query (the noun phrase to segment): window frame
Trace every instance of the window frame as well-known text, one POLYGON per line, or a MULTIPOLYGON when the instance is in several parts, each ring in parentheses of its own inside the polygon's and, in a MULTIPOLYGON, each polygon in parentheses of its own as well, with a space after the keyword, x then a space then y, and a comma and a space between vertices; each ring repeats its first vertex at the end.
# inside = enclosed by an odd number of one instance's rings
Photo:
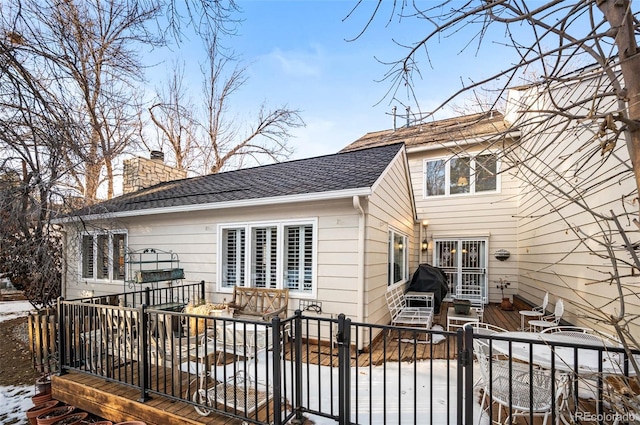
MULTIPOLYGON (((224 281, 226 275, 225 270, 225 255, 226 249, 225 232, 229 230, 243 230, 244 244, 242 248, 244 260, 241 264, 244 270, 238 272, 239 277, 236 281, 244 287, 255 287, 255 281, 252 274, 255 265, 253 256, 256 251, 253 236, 256 229, 274 229, 276 237, 275 268, 276 277, 274 286, 265 286, 274 289, 285 289, 285 265, 287 257, 285 250, 285 229, 289 227, 304 226, 311 226, 311 290, 307 291, 289 288, 290 294, 300 298, 315 298, 317 291, 317 256, 318 222, 317 218, 303 218, 299 219, 272 221, 251 221, 235 223, 222 223, 218 225, 217 252, 217 291, 224 293, 231 293, 236 283, 229 284, 224 281)), ((298 282, 300 286, 305 287, 304 277, 298 282)), ((303 265, 306 260, 302 258, 303 265)))
POLYGON ((122 283, 127 280, 127 270, 124 266, 124 251, 120 257, 115 257, 115 251, 114 240, 116 236, 123 236, 123 249, 126 250, 128 239, 128 233, 126 229, 116 229, 105 231, 88 231, 80 233, 80 251, 78 269, 79 279, 87 282, 108 283, 113 282, 122 283), (92 258, 91 266, 92 268, 92 276, 85 276, 85 259, 86 255, 85 248, 85 238, 91 238, 92 258), (124 275, 123 279, 119 279, 115 278, 115 272, 120 266, 115 264, 116 258, 122 258, 124 275), (99 259, 106 257, 107 261, 106 269, 102 266, 106 273, 106 277, 98 277, 99 259), (100 250, 98 240, 104 240, 107 248, 106 255, 100 250))
POLYGON ((423 159, 423 172, 422 176, 423 190, 423 199, 427 199, 464 196, 472 196, 488 194, 495 194, 501 192, 501 182, 500 175, 501 163, 498 151, 482 151, 482 152, 460 155, 443 156, 423 159), (495 190, 476 191, 476 169, 477 163, 476 158, 491 155, 495 157, 495 190), (465 160, 469 160, 468 192, 460 193, 451 193, 451 164, 453 160, 465 160), (435 163, 440 161, 444 161, 444 193, 432 195, 428 194, 427 185, 429 163, 435 163))
POLYGON ((397 285, 406 283, 409 278, 409 272, 408 255, 409 251, 408 246, 409 239, 408 235, 393 228, 389 228, 388 237, 388 250, 387 281, 387 286, 392 287, 397 285), (395 274, 395 253, 396 253, 394 245, 397 237, 402 238, 403 247, 401 248, 403 257, 403 265, 402 276, 399 280, 391 279, 395 274))

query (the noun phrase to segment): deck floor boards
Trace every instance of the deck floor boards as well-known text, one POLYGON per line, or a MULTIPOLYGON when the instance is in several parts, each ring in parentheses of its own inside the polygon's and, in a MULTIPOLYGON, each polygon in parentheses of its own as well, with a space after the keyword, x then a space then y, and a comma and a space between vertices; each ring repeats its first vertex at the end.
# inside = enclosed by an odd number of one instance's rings
MULTIPOLYGON (((115 421, 134 420, 142 420, 150 425, 157 424, 175 425, 179 424, 198 425, 223 424, 242 424, 240 420, 213 413, 206 417, 200 416, 190 404, 162 396, 153 394, 151 399, 142 404, 138 400, 141 395, 137 389, 99 377, 77 372, 71 372, 64 375, 54 377, 52 387, 54 398, 76 406, 84 410, 115 421)), ((457 357, 456 339, 455 335, 436 343, 432 341, 421 341, 417 343, 407 343, 405 339, 413 336, 404 334, 390 339, 381 339, 374 342, 373 346, 358 354, 354 349, 351 362, 352 366, 363 367, 401 360, 453 359, 457 357)), ((167 392, 171 390, 177 396, 195 388, 195 384, 188 381, 195 376, 180 371, 180 379, 174 380, 173 388, 162 386, 166 373, 168 380, 176 374, 169 369, 153 366, 150 381, 152 387, 167 392)), ((327 366, 338 364, 338 349, 327 344, 303 344, 302 356, 305 363, 327 366)), ((485 308, 484 321, 511 330, 516 330, 520 325, 520 316, 517 310, 511 311, 503 311, 494 303, 485 308)), ((117 369, 115 364, 111 364, 114 373, 120 372, 120 378, 126 377, 128 382, 137 382, 138 378, 135 363, 128 363, 117 369)), ((447 305, 443 304, 440 313, 434 317, 434 324, 446 329, 446 317, 447 305)), ((260 418, 266 418, 267 404, 256 411, 260 418)), ((292 344, 285 344, 286 355, 290 358, 292 344)), ((268 411, 273 415, 273 404, 268 404, 268 411)), ((526 418, 518 423, 528 423, 526 418)), ((536 425, 543 421, 536 419, 536 425)))

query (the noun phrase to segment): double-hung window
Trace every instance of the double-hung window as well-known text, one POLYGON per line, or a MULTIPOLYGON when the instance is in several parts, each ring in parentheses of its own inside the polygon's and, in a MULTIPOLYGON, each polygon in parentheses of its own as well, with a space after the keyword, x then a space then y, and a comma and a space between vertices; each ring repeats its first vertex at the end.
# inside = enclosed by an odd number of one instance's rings
POLYGON ((112 231, 114 232, 91 233, 83 234, 81 242, 81 277, 85 279, 92 280, 125 281, 125 267, 124 262, 126 242, 126 233, 122 231, 112 231))
POLYGON ((315 221, 260 223, 249 223, 238 225, 221 225, 220 230, 220 259, 221 289, 242 286, 266 288, 282 288, 302 294, 312 294, 314 290, 315 250, 315 221))
POLYGON ((388 249, 389 256, 388 267, 388 286, 403 282, 408 280, 408 249, 407 245, 408 241, 408 237, 391 229, 389 232, 388 249))
POLYGON ((446 159, 425 160, 424 167, 424 196, 428 197, 486 193, 499 191, 499 180, 498 176, 499 162, 496 153, 483 153, 475 156, 456 156, 446 159))

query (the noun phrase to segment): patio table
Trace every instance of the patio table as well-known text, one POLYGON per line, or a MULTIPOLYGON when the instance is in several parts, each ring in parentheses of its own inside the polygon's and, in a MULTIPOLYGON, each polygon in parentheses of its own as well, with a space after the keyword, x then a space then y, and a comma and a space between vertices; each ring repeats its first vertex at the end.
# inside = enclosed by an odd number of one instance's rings
POLYGON ((519 330, 524 331, 526 330, 525 325, 525 316, 527 319, 527 321, 533 319, 533 318, 538 319, 540 319, 545 313, 541 311, 529 310, 520 310, 519 313, 521 317, 521 326, 519 330))
POLYGON ((462 327, 467 323, 480 323, 480 317, 475 309, 471 308, 468 314, 460 314, 456 313, 454 307, 449 307, 447 311, 447 332, 451 331, 454 328, 458 328, 462 327))
POLYGON ((620 360, 620 353, 603 350, 602 355, 602 361, 599 360, 599 351, 604 348, 614 348, 614 345, 604 340, 600 341, 589 339, 583 339, 573 335, 551 334, 518 331, 514 332, 503 332, 498 334, 499 336, 527 341, 492 340, 493 349, 503 354, 510 355, 515 359, 525 362, 531 361, 538 366, 550 369, 553 363, 555 369, 563 372, 621 374, 623 370, 620 360), (554 344, 579 344, 584 347, 579 348, 551 345, 554 344))
MULTIPOLYGON (((502 332, 496 335, 525 341, 491 340, 491 346, 495 351, 526 363, 531 362, 535 365, 547 369, 553 369, 567 377, 565 385, 557 389, 563 400, 558 410, 558 419, 564 423, 574 423, 575 415, 580 409, 577 400, 578 382, 596 379, 598 375, 607 376, 622 375, 624 370, 622 362, 622 353, 609 351, 608 348, 620 348, 612 342, 602 339, 582 338, 576 335, 564 335, 560 333, 541 333, 517 331, 518 332, 502 332), (576 344, 582 347, 570 347, 554 344, 576 344)), ((597 388, 597 382, 592 388, 597 388)))

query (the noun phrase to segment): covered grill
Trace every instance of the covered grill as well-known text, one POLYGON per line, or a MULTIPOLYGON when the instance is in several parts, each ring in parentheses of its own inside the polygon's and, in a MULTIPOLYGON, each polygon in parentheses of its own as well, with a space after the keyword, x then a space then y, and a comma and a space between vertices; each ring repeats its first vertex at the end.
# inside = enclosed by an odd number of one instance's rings
POLYGON ((407 289, 407 292, 411 291, 422 292, 434 292, 434 313, 439 313, 440 306, 448 291, 448 285, 447 278, 442 269, 426 264, 420 264, 412 277, 410 284, 407 289))

